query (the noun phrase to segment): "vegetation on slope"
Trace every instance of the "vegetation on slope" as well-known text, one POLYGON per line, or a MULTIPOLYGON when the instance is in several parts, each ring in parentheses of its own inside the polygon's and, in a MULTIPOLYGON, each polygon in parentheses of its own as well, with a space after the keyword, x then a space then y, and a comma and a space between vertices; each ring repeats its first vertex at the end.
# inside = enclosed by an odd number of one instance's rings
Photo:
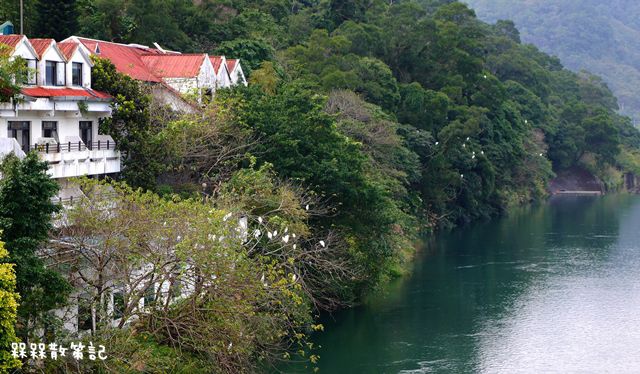
MULTIPOLYGON (((268 225, 272 237, 294 225, 302 242, 274 247, 267 239, 247 248, 242 242, 224 247, 200 237, 189 239, 204 247, 202 271, 210 277, 219 274, 216 253, 238 258, 239 273, 230 275, 230 289, 219 295, 206 284, 188 300, 199 311, 226 309, 246 314, 246 318, 214 318, 207 313, 186 314, 183 304, 159 305, 142 314, 133 340, 114 334, 106 338, 129 343, 117 356, 124 358, 137 344, 152 362, 139 370, 158 371, 169 363, 153 353, 163 349, 184 349, 184 360, 200 360, 219 371, 255 370, 254 362, 272 362, 293 347, 305 346, 314 313, 351 304, 386 278, 397 274, 417 235, 503 213, 510 205, 542 199, 553 171, 580 165, 609 180, 609 188, 617 188, 622 170, 639 170, 639 134, 627 118, 616 115, 617 101, 598 77, 564 70, 559 60, 520 42, 518 31, 510 21, 489 25, 476 19, 474 12, 461 3, 448 1, 317 0, 224 1, 88 0, 77 3, 78 25, 74 33, 123 42, 150 43, 156 41, 169 48, 240 56, 250 72, 250 85, 220 92, 195 116, 179 114, 157 105, 138 83, 118 73, 107 61, 97 60, 93 80, 96 88, 118 95, 113 119, 102 122, 102 130, 120 141, 127 171, 121 177, 132 187, 150 191, 145 193, 114 184, 120 199, 150 211, 139 218, 144 225, 127 231, 121 221, 141 213, 136 209, 106 218, 88 206, 73 217, 79 243, 85 234, 130 238, 143 257, 152 245, 144 233, 156 233, 161 237, 190 237, 189 231, 168 233, 155 216, 202 226, 203 232, 219 236, 213 223, 222 210, 250 218, 249 231, 268 225), (261 272, 276 271, 269 283, 282 287, 261 289, 261 272), (206 348, 197 348, 182 332, 208 340, 206 348), (162 329, 178 317, 185 318, 184 330, 162 329)), ((109 248, 125 269, 134 258, 117 255, 128 243, 109 248)), ((195 253, 169 261, 181 269, 195 253)), ((100 288, 93 293, 93 306, 101 309, 100 288)), ((137 290, 123 299, 128 305, 141 297, 137 290)), ((96 333, 111 329, 92 326, 96 333)))
POLYGON ((490 22, 505 19, 513 20, 522 33, 522 38, 525 42, 534 44, 546 52, 560 57, 569 68, 575 71, 586 70, 603 77, 620 101, 622 112, 633 117, 636 123, 640 117, 640 100, 636 89, 640 84, 640 24, 636 16, 640 10, 640 5, 637 1, 627 0, 617 0, 610 2, 604 2, 600 0, 561 1, 547 0, 466 0, 477 12, 479 17, 490 22))

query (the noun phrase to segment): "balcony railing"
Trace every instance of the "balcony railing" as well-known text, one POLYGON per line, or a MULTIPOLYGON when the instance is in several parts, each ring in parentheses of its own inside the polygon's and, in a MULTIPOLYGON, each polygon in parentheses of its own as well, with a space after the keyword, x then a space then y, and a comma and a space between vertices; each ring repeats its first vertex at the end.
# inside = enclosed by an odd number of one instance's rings
POLYGON ((22 147, 26 154, 28 151, 35 151, 46 154, 53 153, 72 152, 90 150, 90 151, 97 150, 116 150, 116 143, 109 140, 103 141, 99 141, 86 143, 86 144, 81 141, 74 142, 56 143, 35 144, 27 147, 22 147))
MULTIPOLYGON (((61 205, 73 205, 81 202, 87 199, 87 196, 83 195, 77 196, 73 196, 66 197, 55 197, 50 200, 54 203, 57 203, 61 205)), ((104 200, 114 199, 119 195, 115 192, 110 192, 106 193, 101 193, 96 196, 91 197, 94 199, 105 201, 104 200)))

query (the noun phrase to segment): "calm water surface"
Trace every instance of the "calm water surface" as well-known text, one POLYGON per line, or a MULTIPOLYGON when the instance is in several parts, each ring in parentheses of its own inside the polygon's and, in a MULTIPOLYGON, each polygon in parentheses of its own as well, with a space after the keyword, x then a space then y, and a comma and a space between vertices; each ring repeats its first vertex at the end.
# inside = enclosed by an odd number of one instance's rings
POLYGON ((396 283, 362 307, 339 313, 324 321, 326 332, 317 336, 321 373, 640 373, 640 197, 627 196, 557 198, 542 206, 515 212, 506 218, 441 235, 419 256, 412 276, 396 283))

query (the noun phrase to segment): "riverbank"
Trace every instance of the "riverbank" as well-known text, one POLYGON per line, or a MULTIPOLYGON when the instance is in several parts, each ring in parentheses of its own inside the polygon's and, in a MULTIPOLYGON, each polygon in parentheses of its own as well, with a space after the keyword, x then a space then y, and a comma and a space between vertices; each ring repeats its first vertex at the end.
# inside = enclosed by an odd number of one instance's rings
MULTIPOLYGON (((640 345, 639 292, 631 286, 639 281, 636 269, 640 264, 640 234, 635 227, 640 220, 640 198, 625 194, 600 197, 555 197, 543 204, 517 209, 508 216, 439 234, 430 250, 418 252, 412 273, 403 280, 394 281, 360 307, 342 311, 324 319, 325 332, 315 335, 321 372, 340 373, 368 372, 465 373, 479 372, 508 373, 522 370, 568 372, 631 372, 640 367, 640 360, 635 348, 640 345)), ((303 368, 287 372, 305 372, 303 368)))

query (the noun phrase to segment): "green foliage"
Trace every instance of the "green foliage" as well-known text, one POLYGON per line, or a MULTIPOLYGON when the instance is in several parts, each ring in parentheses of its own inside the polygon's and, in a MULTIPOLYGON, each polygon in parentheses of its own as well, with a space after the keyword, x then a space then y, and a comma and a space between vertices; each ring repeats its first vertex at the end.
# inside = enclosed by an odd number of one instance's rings
POLYGON ((547 53, 561 58, 564 64, 574 71, 588 70, 603 77, 620 101, 622 113, 633 117, 637 121, 640 110, 640 100, 636 92, 640 81, 638 57, 640 28, 635 16, 640 9, 639 3, 631 0, 617 0, 607 3, 596 0, 570 1, 538 0, 468 0, 469 5, 477 10, 479 17, 490 22, 498 22, 497 26, 509 33, 514 33, 511 27, 504 29, 505 19, 513 20, 520 30, 524 41, 535 45, 547 53))
POLYGON ((243 70, 246 76, 249 77, 252 71, 260 67, 261 64, 265 61, 270 61, 274 59, 274 50, 269 44, 261 40, 243 39, 234 40, 222 42, 216 49, 216 53, 221 55, 230 56, 230 58, 239 59, 241 60, 243 70))
MULTIPOLYGON (((0 372, 8 372, 13 369, 19 368, 21 364, 19 360, 15 358, 10 354, 11 344, 17 341, 15 333, 15 328, 19 296, 15 291, 16 284, 15 265, 7 263, 0 263, 0 372)), ((4 247, 4 243, 0 242, 0 260, 4 259, 9 255, 4 247)))
POLYGON ((56 1, 38 0, 23 0, 21 1, 3 1, 0 5, 0 20, 10 20, 15 26, 15 33, 20 34, 20 4, 22 3, 24 7, 24 34, 30 37, 45 38, 53 38, 59 41, 78 33, 79 29, 79 24, 82 20, 80 9, 87 3, 92 3, 94 0, 60 0, 56 1))
MULTIPOLYGON (((499 213, 512 204, 542 197, 547 179, 551 177, 549 159, 557 171, 593 158, 600 165, 618 166, 620 149, 638 146, 620 143, 637 137, 637 130, 614 112, 618 103, 601 80, 587 73, 575 74, 563 69, 559 60, 520 42, 520 34, 511 21, 501 21, 491 26, 477 20, 474 11, 457 1, 340 1, 308 2, 272 0, 268 2, 244 1, 208 1, 193 5, 166 3, 175 15, 167 15, 167 29, 180 28, 180 32, 169 31, 162 36, 168 45, 183 45, 182 32, 191 36, 193 43, 182 48, 214 51, 243 59, 252 73, 251 84, 261 88, 242 91, 244 103, 237 107, 239 122, 250 126, 261 144, 254 150, 260 162, 270 162, 280 177, 296 178, 330 199, 338 213, 333 221, 318 220, 317 225, 334 225, 343 229, 347 241, 371 230, 388 234, 389 225, 400 216, 388 213, 394 209, 423 218, 428 228, 435 224, 459 223, 499 213), (392 183, 371 170, 390 166, 374 158, 365 142, 371 122, 345 117, 340 111, 331 113, 342 118, 337 122, 316 114, 323 105, 321 96, 327 96, 334 90, 349 90, 385 111, 385 123, 400 136, 400 154, 413 156, 396 160, 391 170, 398 171, 392 183), (377 207, 378 215, 364 215, 355 204, 377 207), (319 128, 328 129, 334 121, 334 131, 314 133, 319 128), (339 142, 328 133, 347 137, 339 142), (185 15, 186 22, 175 22, 178 15, 185 15), (354 177, 348 184, 336 182, 354 177), (419 161, 419 168, 413 164, 414 155, 419 161), (404 189, 407 194, 394 195, 404 189)), ((134 2, 118 8, 141 25, 151 21, 140 12, 142 2, 134 2)), ((128 41, 148 43, 147 37, 132 35, 128 41)), ((373 246, 373 253, 397 253, 389 248, 380 251, 373 246)))
POLYGON ((9 59, 9 47, 3 44, 0 44, 0 103, 11 101, 13 99, 15 100, 20 92, 20 86, 16 83, 24 80, 28 71, 24 60, 19 58, 15 59, 9 59))
POLYGON ((137 26, 133 17, 128 14, 125 6, 126 0, 82 0, 79 5, 81 16, 79 21, 80 35, 91 38, 120 42, 128 40, 132 35, 137 26))
POLYGON ((361 152, 361 145, 340 132, 332 116, 324 112, 326 98, 316 94, 311 86, 300 80, 280 86, 274 95, 268 95, 255 87, 234 92, 244 98, 243 109, 239 114, 243 122, 252 127, 260 141, 253 150, 260 163, 269 162, 280 177, 293 180, 308 186, 333 207, 331 217, 319 217, 315 224, 324 229, 335 227, 342 229, 344 236, 350 238, 352 252, 362 265, 371 268, 371 281, 375 281, 388 258, 393 257, 395 251, 392 236, 392 226, 396 221, 393 211, 394 202, 383 184, 367 177, 368 157, 361 152))
POLYGON ((17 290, 21 296, 22 302, 19 310, 19 323, 18 330, 23 340, 30 334, 41 328, 45 313, 64 304, 71 289, 66 280, 58 273, 45 266, 45 262, 38 256, 37 250, 47 239, 52 226, 51 222, 53 213, 58 211, 59 207, 50 201, 56 196, 59 186, 47 176, 48 163, 39 161, 37 154, 32 152, 23 161, 12 155, 7 156, 0 166, 0 171, 3 177, 0 181, 0 227, 2 231, 2 238, 10 254, 9 260, 16 265, 17 290))
MULTIPOLYGON (((96 313, 95 337, 113 348, 107 361, 79 362, 84 373, 92 368, 97 371, 126 371, 133 365, 138 371, 165 372, 193 368, 196 362, 203 372, 256 372, 259 366, 280 358, 286 350, 299 350, 306 355, 314 346, 306 343, 311 326, 313 293, 308 290, 325 277, 326 272, 338 269, 327 264, 340 261, 333 251, 323 258, 305 227, 307 210, 302 207, 294 189, 272 183, 272 176, 265 168, 255 173, 247 170, 232 177, 214 204, 231 202, 234 212, 212 205, 215 202, 201 199, 165 198, 124 184, 84 179, 77 182, 88 195, 63 217, 66 224, 55 232, 56 238, 65 238, 63 249, 71 266, 85 269, 83 290, 96 313), (114 320, 113 311, 101 301, 121 291, 123 302, 119 323, 115 328, 110 322, 114 320), (179 361, 173 362, 162 358, 161 352, 179 361), (139 305, 150 293, 153 301, 144 301, 144 308, 139 305), (244 219, 246 232, 240 230, 239 222, 244 219), (109 206, 109 214, 104 214, 104 207, 109 206), (264 219, 252 213, 264 213, 264 219), (127 335, 116 330, 126 329, 127 335)), ((354 273, 343 267, 345 277, 354 273)))
MULTIPOLYGON (((124 230, 136 245, 121 247, 127 260, 136 259, 131 250, 144 252, 148 235, 175 237, 184 226, 160 227, 155 223, 167 217, 199 228, 200 233, 215 235, 220 228, 207 219, 223 210, 261 219, 249 228, 291 229, 303 236, 298 247, 276 245, 258 234, 253 247, 220 246, 190 232, 183 235, 209 249, 194 254, 183 248, 186 259, 195 259, 199 269, 228 277, 228 289, 200 293, 186 302, 141 317, 141 327, 151 333, 152 351, 176 343, 176 335, 201 337, 180 339, 181 347, 188 347, 190 363, 205 358, 232 372, 251 366, 251 360, 270 360, 263 344, 283 344, 290 349, 304 343, 312 308, 331 309, 345 304, 390 275, 411 255, 411 244, 418 234, 501 214, 510 206, 542 199, 553 172, 580 165, 601 177, 608 187, 617 188, 622 172, 638 170, 640 135, 629 119, 616 114, 617 101, 602 79, 585 72, 575 74, 563 68, 560 60, 523 43, 513 22, 482 23, 463 3, 450 0, 363 1, 213 0, 195 2, 144 0, 87 0, 82 3, 82 29, 108 39, 149 44, 155 40, 170 48, 213 52, 242 59, 251 85, 217 92, 216 97, 199 116, 168 117, 153 130, 148 97, 134 81, 116 73, 112 65, 98 59, 94 73, 94 86, 115 96, 114 115, 100 126, 115 138, 124 154, 125 180, 135 187, 153 188, 158 174, 164 170, 163 198, 123 188, 123 198, 141 209, 123 212, 122 218, 139 217, 140 227, 121 229, 122 223, 87 219, 89 231, 124 230), (214 260, 220 252, 237 260, 231 273, 214 260), (182 317, 188 328, 176 331, 168 322, 182 317), (182 200, 171 192, 205 199, 205 204, 182 200), (255 282, 257 268, 274 288, 255 282), (214 313, 187 314, 192 307, 214 313), (291 282, 291 275, 301 275, 302 280, 291 282), (202 350, 194 343, 206 343, 202 350)), ((137 335, 131 346, 141 344, 137 335)))
POLYGON ((100 126, 101 133, 111 135, 122 154, 123 164, 123 170, 122 177, 132 186, 150 189, 155 188, 156 178, 162 169, 159 159, 159 150, 154 136, 150 111, 151 98, 148 92, 142 87, 140 83, 125 75, 116 71, 115 67, 109 60, 93 57, 94 65, 92 72, 92 88, 109 93, 114 99, 112 103, 112 117, 101 119, 100 126))
MULTIPOLYGON (((34 35, 39 19, 36 9, 40 1, 38 0, 23 0, 24 12, 24 35, 34 35)), ((12 22, 14 24, 16 33, 20 33, 20 1, 2 1, 0 4, 0 18, 3 22, 7 20, 12 22)))
POLYGON ((57 40, 62 40, 77 33, 78 29, 78 22, 79 16, 77 0, 63 0, 53 1, 39 0, 36 4, 35 12, 37 16, 38 21, 35 26, 35 33, 29 36, 36 36, 50 38, 57 40))

